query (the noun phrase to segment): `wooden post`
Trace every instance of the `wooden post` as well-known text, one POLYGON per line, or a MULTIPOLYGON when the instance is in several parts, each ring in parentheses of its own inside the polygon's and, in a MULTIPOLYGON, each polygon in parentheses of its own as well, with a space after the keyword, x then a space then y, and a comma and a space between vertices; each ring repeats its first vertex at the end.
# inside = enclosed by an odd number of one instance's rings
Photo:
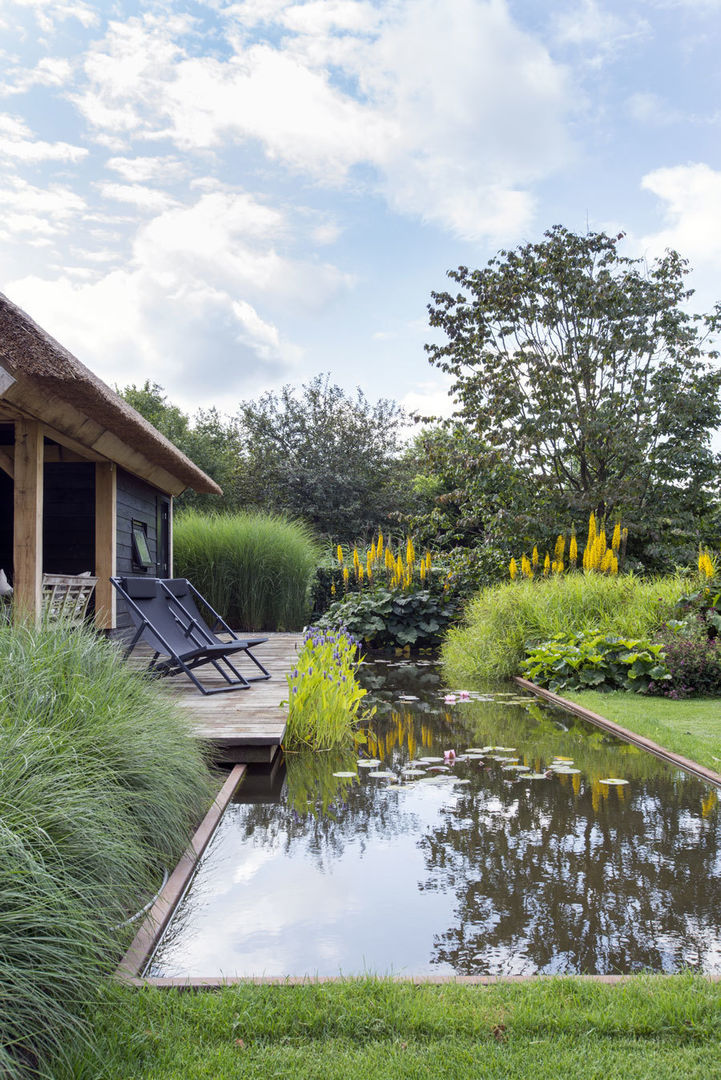
POLYGON ((16 421, 15 426, 14 482, 14 602, 16 619, 39 622, 42 608, 43 521, 43 491, 44 439, 42 425, 36 421, 16 421))
POLYGON ((115 464, 110 462, 97 462, 95 468, 95 575, 98 579, 95 596, 95 622, 97 628, 108 630, 116 627, 116 593, 109 580, 116 572, 117 514, 117 469, 115 464))

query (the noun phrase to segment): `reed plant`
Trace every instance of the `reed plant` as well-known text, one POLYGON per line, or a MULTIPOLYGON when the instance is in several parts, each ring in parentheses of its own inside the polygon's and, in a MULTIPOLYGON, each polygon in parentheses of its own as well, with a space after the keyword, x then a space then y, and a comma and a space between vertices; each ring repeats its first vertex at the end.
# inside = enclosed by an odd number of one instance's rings
POLYGON ((575 574, 553 575, 538 580, 524 579, 485 588, 467 607, 463 626, 450 628, 443 647, 443 658, 452 681, 462 681, 473 676, 484 679, 508 678, 518 673, 528 643, 547 641, 559 633, 579 633, 594 630, 638 638, 651 638, 672 614, 677 600, 688 582, 679 574, 644 580, 631 574, 619 576, 580 572, 575 574))
POLYGON ((116 647, 87 630, 59 626, 0 628, 0 1076, 28 1076, 48 1053, 62 1054, 69 1033, 83 1034, 85 1007, 92 1003, 114 965, 125 933, 116 927, 157 889, 163 866, 173 866, 212 796, 212 783, 204 759, 185 718, 149 679, 125 666, 116 647))
POLYGON ((174 527, 175 573, 187 577, 233 628, 249 630, 294 630, 303 626, 310 610, 310 590, 321 549, 309 526, 277 514, 252 512, 222 515, 190 510, 177 517, 174 527))

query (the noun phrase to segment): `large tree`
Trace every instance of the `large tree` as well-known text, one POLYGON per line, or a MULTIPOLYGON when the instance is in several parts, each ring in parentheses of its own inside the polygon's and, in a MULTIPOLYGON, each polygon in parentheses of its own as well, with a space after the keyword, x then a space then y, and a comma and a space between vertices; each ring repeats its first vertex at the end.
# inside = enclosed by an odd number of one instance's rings
POLYGON ((409 479, 404 473, 400 458, 403 412, 395 402, 381 398, 372 404, 360 390, 349 396, 326 376, 319 375, 298 389, 287 385, 278 393, 268 392, 258 399, 241 404, 237 418, 245 446, 243 467, 239 475, 237 493, 241 502, 281 511, 309 520, 319 532, 336 540, 353 541, 381 525, 385 526, 413 500, 409 479))
POLYGON ((593 509, 608 514, 623 512, 638 535, 651 547, 673 528, 687 536, 708 516, 719 486, 719 456, 712 451, 711 434, 721 421, 721 376, 709 338, 721 320, 718 307, 710 316, 691 315, 686 307, 693 291, 686 287, 687 263, 673 250, 651 264, 619 254, 620 236, 592 233, 577 235, 557 225, 539 242, 500 252, 484 269, 448 271, 461 291, 432 293, 429 323, 445 332, 446 342, 426 346, 431 362, 452 375, 459 420, 525 472, 529 487, 559 520, 581 520, 593 509))

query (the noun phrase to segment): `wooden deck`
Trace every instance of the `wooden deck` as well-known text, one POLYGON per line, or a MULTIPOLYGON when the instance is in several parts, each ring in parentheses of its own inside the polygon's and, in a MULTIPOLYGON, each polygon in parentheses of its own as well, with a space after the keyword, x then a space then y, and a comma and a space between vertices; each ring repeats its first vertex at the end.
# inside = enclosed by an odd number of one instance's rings
MULTIPOLYGON (((173 695, 192 718, 195 735, 214 746, 216 760, 226 763, 271 763, 278 752, 286 728, 286 710, 279 705, 287 697, 288 689, 286 677, 294 665, 302 637, 299 633, 273 633, 267 635, 268 641, 254 650, 258 657, 271 674, 271 679, 252 683, 250 688, 221 694, 203 696, 184 674, 164 679, 158 684, 173 695)), ((224 685, 222 677, 210 666, 195 670, 200 680, 210 687, 224 685)), ((239 670, 247 676, 255 673, 254 666, 245 658, 238 663, 239 670)))

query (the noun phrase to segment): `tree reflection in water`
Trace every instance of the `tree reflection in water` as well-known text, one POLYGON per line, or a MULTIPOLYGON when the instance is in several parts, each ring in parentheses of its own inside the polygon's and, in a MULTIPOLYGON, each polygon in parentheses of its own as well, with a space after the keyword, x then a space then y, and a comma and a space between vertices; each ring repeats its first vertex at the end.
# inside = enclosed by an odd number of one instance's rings
MULTIPOLYGON (((721 972, 721 831, 715 791, 575 718, 528 701, 526 706, 512 703, 513 687, 495 688, 509 696, 444 706, 440 669, 428 664, 367 664, 361 673, 378 709, 360 752, 397 771, 409 760, 472 746, 509 746, 532 771, 545 770, 558 753, 573 758, 577 773, 540 780, 516 780, 496 762, 459 761, 452 773, 471 782, 462 787, 415 781, 411 790, 386 790, 386 782, 362 775, 351 780, 334 777, 333 772, 355 770, 356 748, 341 753, 288 755, 283 795, 278 803, 230 807, 223 829, 233 831, 241 852, 243 840, 283 855, 309 859, 327 876, 352 850, 362 891, 363 863, 380 844, 401 836, 419 856, 413 863, 416 882, 414 908, 389 912, 387 901, 398 881, 367 882, 368 906, 383 893, 385 920, 417 921, 419 943, 431 909, 436 920, 423 940, 432 942, 432 951, 418 956, 416 970, 450 970, 462 974, 557 972, 613 973, 645 968, 670 971, 687 965, 721 972), (628 787, 611 787, 600 782, 611 775, 627 778, 628 787), (429 900, 445 898, 444 914, 429 900)), ((397 875, 405 866, 399 857, 397 875)))

